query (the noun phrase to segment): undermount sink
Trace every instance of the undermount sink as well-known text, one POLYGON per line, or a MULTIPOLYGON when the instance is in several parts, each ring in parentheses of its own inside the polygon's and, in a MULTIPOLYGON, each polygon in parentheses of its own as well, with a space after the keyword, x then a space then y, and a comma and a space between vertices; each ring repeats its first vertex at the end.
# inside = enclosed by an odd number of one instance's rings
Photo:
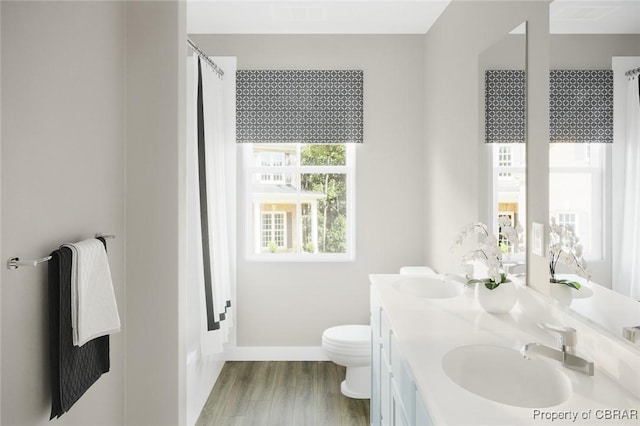
POLYGON ((422 298, 435 298, 439 299, 456 297, 461 293, 462 287, 458 282, 445 281, 442 275, 427 275, 423 276, 407 276, 392 284, 393 288, 399 292, 422 298))
POLYGON ((448 377, 461 387, 481 397, 501 403, 519 407, 534 408, 541 408, 554 406, 562 403, 570 397, 572 390, 570 380, 562 371, 539 359, 526 360, 518 351, 503 347, 486 345, 471 345, 459 347, 450 351, 443 357, 442 364, 444 370, 448 377))

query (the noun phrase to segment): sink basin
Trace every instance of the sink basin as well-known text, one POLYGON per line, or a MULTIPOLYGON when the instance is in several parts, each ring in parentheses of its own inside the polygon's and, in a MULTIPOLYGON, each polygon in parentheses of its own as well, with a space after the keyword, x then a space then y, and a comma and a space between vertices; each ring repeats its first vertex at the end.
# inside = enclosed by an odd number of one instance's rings
POLYGON ((459 283, 449 282, 445 282, 442 276, 438 275, 427 275, 423 276, 407 276, 392 284, 393 288, 399 292, 422 298, 435 298, 439 299, 446 298, 451 298, 457 296, 461 293, 462 287, 459 283))
POLYGON ((568 399, 572 392, 570 380, 560 369, 552 367, 546 360, 537 359, 527 360, 518 351, 498 346, 482 345, 471 345, 457 348, 450 351, 443 357, 442 366, 448 377, 461 387, 481 397, 501 403, 519 407, 534 408, 541 408, 554 406, 562 403, 568 399))

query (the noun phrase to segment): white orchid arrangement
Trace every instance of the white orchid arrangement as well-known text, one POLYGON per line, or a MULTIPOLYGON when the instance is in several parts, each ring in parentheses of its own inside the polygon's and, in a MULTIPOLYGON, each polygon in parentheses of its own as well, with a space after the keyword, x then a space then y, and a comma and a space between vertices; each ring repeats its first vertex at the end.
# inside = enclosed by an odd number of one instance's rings
POLYGON ((549 236, 550 278, 550 282, 559 284, 563 284, 578 290, 581 286, 578 282, 564 279, 556 279, 556 268, 558 263, 562 263, 570 267, 573 273, 587 279, 590 279, 590 274, 586 262, 583 258, 583 248, 578 238, 570 227, 557 224, 554 217, 551 220, 549 236))
MULTIPOLYGON (((479 222, 477 223, 472 223, 463 228, 456 240, 453 249, 461 247, 466 239, 472 236, 476 237, 478 242, 477 246, 462 258, 463 262, 468 262, 478 260, 484 262, 487 267, 487 278, 475 279, 469 279, 467 284, 483 283, 487 289, 492 290, 496 288, 501 284, 507 282, 507 277, 502 268, 502 259, 503 251, 497 236, 489 234, 487 225, 483 223, 479 222)), ((514 228, 511 223, 511 219, 505 216, 501 216, 498 221, 500 234, 510 242, 516 246, 519 241, 519 232, 521 232, 520 226, 514 228)))

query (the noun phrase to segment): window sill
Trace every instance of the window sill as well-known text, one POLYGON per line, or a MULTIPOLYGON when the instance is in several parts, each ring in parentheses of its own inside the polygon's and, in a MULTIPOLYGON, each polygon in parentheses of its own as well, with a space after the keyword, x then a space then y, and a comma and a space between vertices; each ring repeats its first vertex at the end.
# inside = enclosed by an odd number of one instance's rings
POLYGON ((285 262, 294 263, 312 263, 335 262, 355 262, 355 256, 350 254, 282 254, 276 253, 272 254, 253 254, 247 255, 246 260, 252 262, 266 262, 281 263, 285 262))

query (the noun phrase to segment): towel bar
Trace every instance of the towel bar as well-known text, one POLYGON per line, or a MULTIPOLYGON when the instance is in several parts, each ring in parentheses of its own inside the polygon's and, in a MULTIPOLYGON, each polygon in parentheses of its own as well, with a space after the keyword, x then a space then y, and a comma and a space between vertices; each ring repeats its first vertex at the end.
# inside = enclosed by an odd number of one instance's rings
MULTIPOLYGON (((51 260, 52 256, 47 256, 42 258, 34 260, 21 260, 17 257, 14 257, 7 260, 7 269, 12 270, 18 269, 21 266, 30 266, 34 267, 40 264, 51 260)), ((111 239, 115 238, 115 235, 109 235, 100 233, 96 233, 95 238, 99 237, 107 239, 111 239)))
POLYGON ((20 266, 36 266, 41 263, 47 262, 53 257, 48 256, 43 258, 35 260, 21 260, 17 257, 12 258, 7 261, 7 268, 11 270, 16 269, 20 266))
POLYGON ((102 237, 100 238, 110 239, 114 239, 115 237, 115 235, 109 234, 96 233, 95 236, 95 238, 102 237))

